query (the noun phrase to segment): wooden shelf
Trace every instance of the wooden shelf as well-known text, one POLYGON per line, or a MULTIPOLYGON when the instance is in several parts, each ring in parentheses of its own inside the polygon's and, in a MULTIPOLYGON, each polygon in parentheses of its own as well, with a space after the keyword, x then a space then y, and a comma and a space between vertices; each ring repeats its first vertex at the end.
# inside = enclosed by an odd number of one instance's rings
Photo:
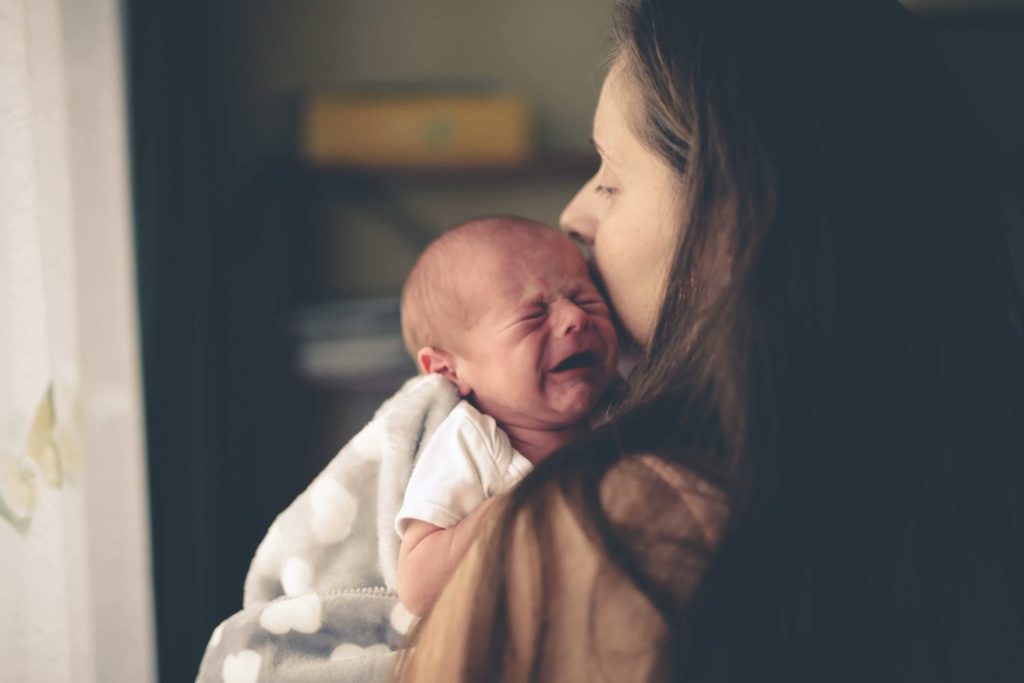
POLYGON ((476 165, 408 167, 360 165, 331 165, 302 161, 297 162, 298 170, 302 173, 311 175, 318 179, 347 183, 365 181, 379 182, 386 181, 441 183, 484 183, 543 180, 573 180, 585 178, 595 172, 599 164, 597 154, 566 152, 545 154, 515 165, 476 165))

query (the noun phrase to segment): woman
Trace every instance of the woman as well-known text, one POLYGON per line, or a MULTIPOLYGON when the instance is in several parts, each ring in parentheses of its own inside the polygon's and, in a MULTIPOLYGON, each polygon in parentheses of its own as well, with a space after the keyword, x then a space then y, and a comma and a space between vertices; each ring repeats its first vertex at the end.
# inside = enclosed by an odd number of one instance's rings
POLYGON ((618 9, 616 54, 595 114, 594 136, 603 164, 563 213, 563 227, 589 248, 623 326, 644 349, 621 405, 593 435, 552 458, 513 493, 412 638, 397 675, 401 681, 594 680, 1019 680, 1024 664, 1021 458, 1024 453, 1024 353, 1021 292, 970 117, 921 32, 894 1, 639 0, 618 9))

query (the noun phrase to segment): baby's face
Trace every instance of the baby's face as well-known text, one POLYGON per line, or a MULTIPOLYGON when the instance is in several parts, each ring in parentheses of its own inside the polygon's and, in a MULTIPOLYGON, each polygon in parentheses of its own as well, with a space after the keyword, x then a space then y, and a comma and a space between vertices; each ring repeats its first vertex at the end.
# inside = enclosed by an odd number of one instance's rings
POLYGON ((471 296, 479 305, 478 318, 464 336, 458 357, 459 385, 471 391, 479 408, 500 422, 541 429, 564 427, 579 421, 593 408, 616 374, 617 342, 608 307, 588 275, 584 260, 570 241, 560 235, 537 245, 526 245, 512 253, 489 249, 468 268, 466 282, 472 286, 471 296))

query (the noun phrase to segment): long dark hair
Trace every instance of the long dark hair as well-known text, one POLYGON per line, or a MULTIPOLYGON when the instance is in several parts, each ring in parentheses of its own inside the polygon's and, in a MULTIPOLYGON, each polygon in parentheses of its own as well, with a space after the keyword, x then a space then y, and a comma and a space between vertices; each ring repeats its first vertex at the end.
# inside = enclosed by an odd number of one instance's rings
MULTIPOLYGON (((922 31, 894 0, 641 0, 621 3, 616 16, 617 59, 637 97, 635 132, 679 171, 687 210, 657 328, 622 401, 604 427, 545 462, 517 491, 495 537, 500 544, 517 513, 529 512, 544 544, 545 489, 556 485, 579 512, 580 520, 616 565, 650 597, 669 627, 656 675, 661 680, 995 680, 1024 665, 1024 514, 1021 489, 1024 454, 1024 300, 980 140, 970 115, 922 31), (724 491, 732 514, 717 547, 688 546, 702 563, 681 562, 678 570, 645 566, 644 537, 610 523, 597 500, 598 486, 607 469, 641 451, 692 469, 724 491), (671 583, 688 583, 693 566, 704 566, 697 588, 680 601, 671 583)), ((483 680, 499 680, 501 628, 471 634, 467 667, 483 680)), ((504 610, 498 545, 486 554, 489 585, 476 605, 478 623, 499 623, 504 610)))

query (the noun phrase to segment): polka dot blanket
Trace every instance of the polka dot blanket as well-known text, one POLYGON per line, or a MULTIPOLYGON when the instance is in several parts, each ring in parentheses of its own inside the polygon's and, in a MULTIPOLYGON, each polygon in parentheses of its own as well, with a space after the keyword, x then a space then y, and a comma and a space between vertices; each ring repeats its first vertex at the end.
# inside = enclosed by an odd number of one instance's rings
POLYGON ((400 541, 393 527, 415 459, 426 441, 459 400, 453 386, 438 375, 414 377, 380 407, 371 422, 344 447, 310 485, 274 522, 256 552, 245 581, 243 609, 219 625, 210 637, 196 683, 338 683, 383 681, 393 661, 395 647, 414 619, 396 600, 396 567, 400 541))

